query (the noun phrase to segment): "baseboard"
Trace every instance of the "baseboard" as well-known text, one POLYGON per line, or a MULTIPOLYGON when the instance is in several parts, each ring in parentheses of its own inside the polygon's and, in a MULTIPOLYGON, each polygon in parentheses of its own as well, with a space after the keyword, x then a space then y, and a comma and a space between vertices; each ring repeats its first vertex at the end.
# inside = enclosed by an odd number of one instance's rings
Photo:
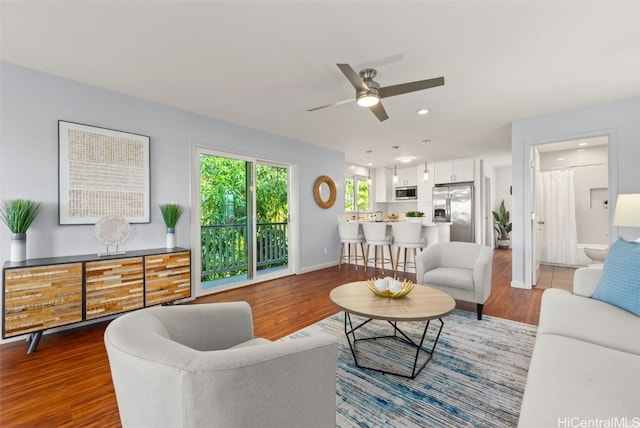
POLYGON ((299 273, 301 274, 323 269, 336 266, 338 265, 338 261, 333 261, 335 262, 330 262, 318 265, 316 265, 305 267, 300 269, 299 273))
POLYGON ((511 281, 510 285, 511 285, 512 288, 527 289, 531 289, 531 287, 528 287, 524 282, 518 281, 511 281))

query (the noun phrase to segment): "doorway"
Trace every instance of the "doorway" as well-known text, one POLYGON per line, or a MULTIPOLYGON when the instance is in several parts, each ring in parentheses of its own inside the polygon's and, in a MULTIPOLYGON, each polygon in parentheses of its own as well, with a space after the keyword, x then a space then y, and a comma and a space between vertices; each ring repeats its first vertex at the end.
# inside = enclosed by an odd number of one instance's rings
POLYGON ((531 273, 532 287, 537 285, 543 272, 551 267, 562 267, 573 268, 590 264, 591 260, 585 255, 584 246, 591 247, 595 246, 604 248, 608 246, 609 215, 608 210, 609 191, 608 174, 608 136, 599 136, 532 146, 532 170, 531 181, 532 185, 531 204, 532 209, 531 234, 531 273))
POLYGON ((197 185, 194 194, 193 212, 194 238, 194 276, 200 279, 195 295, 203 295, 283 276, 293 273, 291 259, 292 235, 290 225, 291 174, 292 166, 275 162, 200 148, 194 148, 194 181, 197 185))

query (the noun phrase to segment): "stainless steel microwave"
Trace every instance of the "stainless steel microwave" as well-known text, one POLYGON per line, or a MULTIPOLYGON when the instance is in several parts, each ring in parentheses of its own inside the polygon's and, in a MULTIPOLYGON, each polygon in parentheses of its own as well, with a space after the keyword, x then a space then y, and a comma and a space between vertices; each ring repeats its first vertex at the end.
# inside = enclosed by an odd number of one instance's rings
POLYGON ((406 200, 417 199, 417 186, 406 186, 402 187, 395 187, 395 200, 406 200))

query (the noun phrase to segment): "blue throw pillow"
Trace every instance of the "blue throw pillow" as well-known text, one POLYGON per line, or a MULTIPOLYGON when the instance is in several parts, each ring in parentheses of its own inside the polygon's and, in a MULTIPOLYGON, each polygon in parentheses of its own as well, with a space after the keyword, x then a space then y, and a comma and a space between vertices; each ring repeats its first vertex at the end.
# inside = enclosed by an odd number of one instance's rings
POLYGON ((640 316, 640 244, 635 242, 630 242, 619 239, 611 245, 604 265, 602 275, 594 293, 591 297, 611 304, 627 310, 639 316, 640 316))

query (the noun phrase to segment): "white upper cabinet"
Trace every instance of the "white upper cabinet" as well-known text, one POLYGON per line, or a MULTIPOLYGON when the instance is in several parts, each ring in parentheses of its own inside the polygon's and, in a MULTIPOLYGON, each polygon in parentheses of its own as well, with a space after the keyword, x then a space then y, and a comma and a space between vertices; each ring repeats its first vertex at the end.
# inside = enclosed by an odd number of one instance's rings
POLYGON ((375 203, 382 203, 389 202, 393 201, 392 182, 391 184, 392 179, 393 171, 387 168, 377 168, 375 171, 375 203))
POLYGON ((434 162, 434 184, 441 184, 461 182, 474 182, 474 158, 466 158, 464 159, 459 159, 448 161, 434 162))
POLYGON ((416 167, 409 167, 407 168, 398 168, 397 171, 398 179, 396 183, 394 183, 394 187, 413 186, 417 186, 416 167))

